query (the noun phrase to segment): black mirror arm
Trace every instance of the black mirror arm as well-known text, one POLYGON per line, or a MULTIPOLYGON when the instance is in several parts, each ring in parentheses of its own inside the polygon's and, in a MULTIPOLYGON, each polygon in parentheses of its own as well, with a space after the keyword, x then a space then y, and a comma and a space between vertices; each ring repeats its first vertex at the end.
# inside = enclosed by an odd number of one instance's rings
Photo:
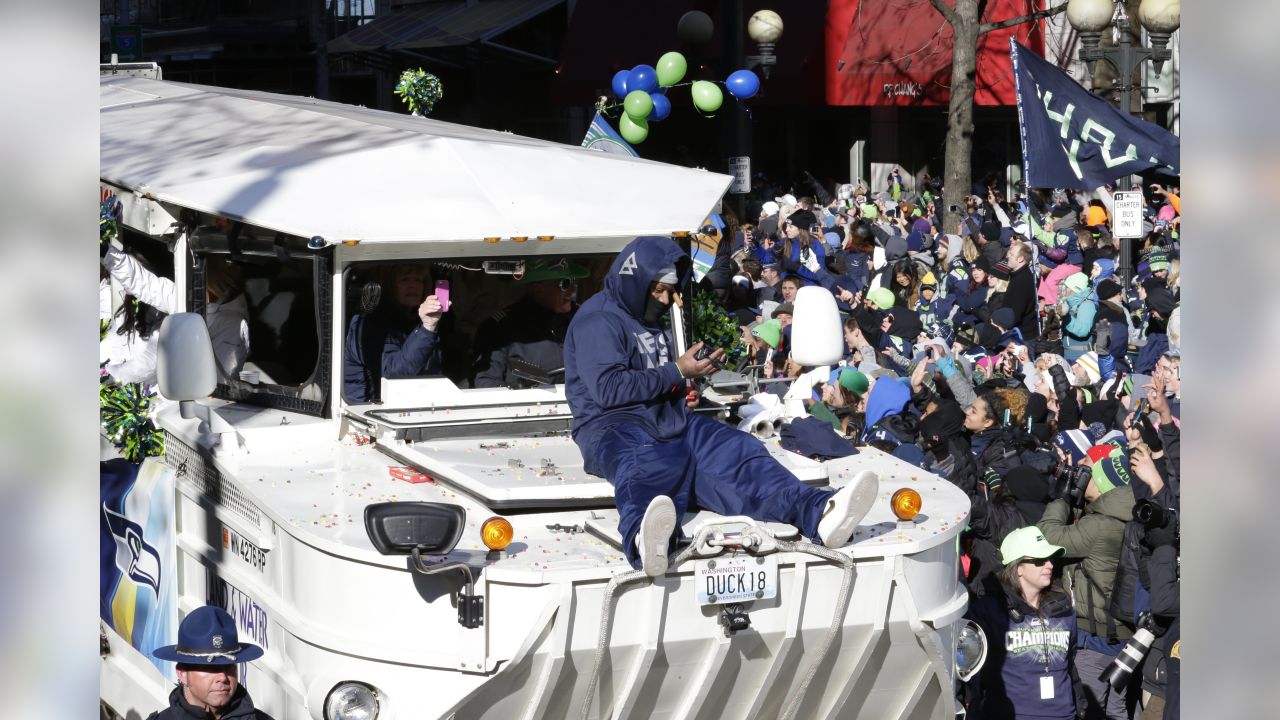
POLYGON ((484 597, 474 593, 474 578, 470 566, 460 561, 447 562, 431 565, 424 562, 420 548, 415 548, 410 552, 415 571, 423 575, 430 575, 456 571, 461 572, 465 580, 465 586, 458 594, 458 621, 464 628, 473 629, 483 625, 484 608, 484 597))

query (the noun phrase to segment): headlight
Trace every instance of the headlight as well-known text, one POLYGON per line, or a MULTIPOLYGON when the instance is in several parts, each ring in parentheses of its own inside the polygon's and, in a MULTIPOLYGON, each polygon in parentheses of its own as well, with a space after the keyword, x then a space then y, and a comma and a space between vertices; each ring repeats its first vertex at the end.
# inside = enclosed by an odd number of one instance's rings
POLYGON ((961 681, 967 681, 981 669, 985 661, 987 653, 987 641, 984 631, 974 621, 966 620, 959 630, 956 644, 955 657, 957 675, 961 681))
POLYGON ((376 691, 368 685, 355 682, 345 682, 337 685, 331 690, 325 702, 324 713, 325 720, 375 720, 379 713, 379 705, 376 691))

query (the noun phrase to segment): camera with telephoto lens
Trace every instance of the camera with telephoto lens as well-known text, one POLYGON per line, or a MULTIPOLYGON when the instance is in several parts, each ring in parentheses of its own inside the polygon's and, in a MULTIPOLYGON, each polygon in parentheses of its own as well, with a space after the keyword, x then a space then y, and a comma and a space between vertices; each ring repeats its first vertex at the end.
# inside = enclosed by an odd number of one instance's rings
POLYGON ((1084 466, 1060 463, 1053 470, 1051 474, 1054 481, 1051 496, 1056 499, 1060 499, 1066 501, 1070 507, 1078 509, 1084 506, 1084 493, 1091 478, 1091 468, 1084 466))
POLYGON ((1150 612, 1142 612, 1138 618, 1138 628, 1122 649, 1113 662, 1106 667, 1099 677, 1099 680, 1106 681, 1114 692, 1121 692, 1129 680, 1132 673, 1141 663, 1149 651, 1159 629, 1150 612))
POLYGON ((1166 507, 1150 499, 1141 499, 1136 502, 1132 511, 1133 519, 1148 528, 1165 528, 1177 524, 1177 511, 1166 507))
POLYGON ((1132 518, 1143 526, 1142 540, 1144 545, 1152 548, 1162 545, 1178 545, 1180 541, 1180 525, 1177 509, 1168 508, 1155 501, 1148 499, 1141 499, 1136 502, 1132 511, 1132 518))

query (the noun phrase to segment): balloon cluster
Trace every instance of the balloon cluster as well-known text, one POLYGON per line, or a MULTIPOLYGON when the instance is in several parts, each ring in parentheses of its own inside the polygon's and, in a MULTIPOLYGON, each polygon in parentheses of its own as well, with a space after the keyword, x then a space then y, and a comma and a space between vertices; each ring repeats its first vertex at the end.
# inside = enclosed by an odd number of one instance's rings
POLYGON ((436 102, 443 98, 443 89, 441 81, 434 75, 420 68, 403 71, 393 92, 400 96, 403 102, 407 103, 411 112, 416 115, 425 116, 431 112, 436 102))
MULTIPOLYGON (((620 70, 613 76, 611 85, 613 93, 621 102, 623 112, 618 127, 623 138, 633 144, 641 143, 648 137, 649 123, 663 121, 671 112, 671 102, 666 96, 667 90, 683 80, 687 71, 687 60, 681 53, 673 51, 662 55, 654 67, 643 63, 629 70, 620 70)), ((703 80, 689 82, 693 104, 701 112, 709 116, 721 108, 724 100, 723 92, 717 83, 703 80)), ((730 74, 724 83, 725 89, 737 99, 744 100, 757 95, 761 82, 754 72, 744 69, 730 74)))

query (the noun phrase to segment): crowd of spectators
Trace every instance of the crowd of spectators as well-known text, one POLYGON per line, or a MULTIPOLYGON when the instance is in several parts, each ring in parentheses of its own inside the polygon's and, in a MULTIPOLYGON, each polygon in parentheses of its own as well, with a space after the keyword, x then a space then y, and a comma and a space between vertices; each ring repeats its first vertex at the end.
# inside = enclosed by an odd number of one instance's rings
POLYGON ((994 186, 945 215, 938 184, 925 176, 912 189, 898 172, 883 189, 843 186, 832 192, 811 181, 814 198, 785 193, 759 203, 759 214, 742 223, 729 212, 715 264, 702 281, 737 319, 748 350, 738 368, 758 366, 765 398, 753 398, 747 408, 784 407, 782 442, 788 449, 822 459, 871 445, 947 479, 969 495, 973 513, 961 539, 962 581, 971 593, 971 616, 984 628, 993 651, 985 669, 965 687, 962 699, 971 717, 1177 717, 1180 382, 1180 197, 1175 187, 1147 184, 1143 238, 1119 241, 1110 234, 1113 192, 1037 191, 1006 197, 994 186), (838 367, 809 368, 790 359, 796 292, 811 285, 829 290, 842 314, 846 354, 838 367), (1150 644, 1141 665, 1125 678, 1113 672, 1127 643, 1135 652, 1150 644), (1132 242, 1132 279, 1119 276, 1120 242, 1132 242))

